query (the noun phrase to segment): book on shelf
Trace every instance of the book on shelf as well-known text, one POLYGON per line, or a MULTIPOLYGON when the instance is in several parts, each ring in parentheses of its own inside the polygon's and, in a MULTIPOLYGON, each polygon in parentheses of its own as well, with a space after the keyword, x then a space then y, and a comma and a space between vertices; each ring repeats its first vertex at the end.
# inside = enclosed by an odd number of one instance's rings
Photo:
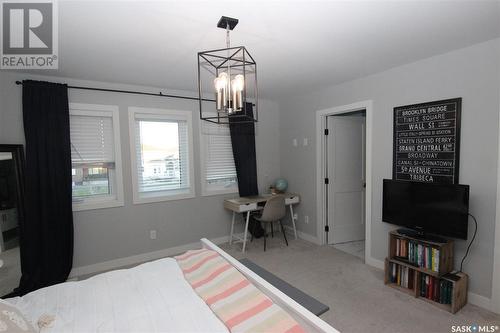
POLYGON ((408 267, 392 263, 391 262, 389 270, 390 272, 390 282, 398 285, 405 288, 412 289, 414 288, 414 271, 408 267))
POLYGON ((442 304, 451 304, 452 296, 452 291, 453 287, 452 282, 442 279, 437 278, 426 274, 420 274, 420 296, 442 304))
POLYGON ((419 243, 415 241, 400 238, 396 238, 396 247, 395 256, 408 262, 418 267, 428 269, 435 272, 439 272, 439 266, 440 250, 437 248, 419 243))

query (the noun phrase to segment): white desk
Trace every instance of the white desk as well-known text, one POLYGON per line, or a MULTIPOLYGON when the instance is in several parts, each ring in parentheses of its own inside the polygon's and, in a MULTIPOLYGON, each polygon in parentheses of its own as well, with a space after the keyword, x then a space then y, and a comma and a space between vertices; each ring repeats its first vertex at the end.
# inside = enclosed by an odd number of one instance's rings
POLYGON ((224 200, 224 208, 233 212, 232 219, 229 243, 232 244, 233 237, 238 238, 243 242, 242 252, 245 252, 247 238, 250 213, 256 211, 263 209, 263 206, 260 206, 259 203, 265 203, 270 198, 276 196, 285 196, 285 205, 289 206, 290 214, 294 232, 295 239, 297 239, 297 233, 293 209, 293 205, 300 203, 300 196, 295 193, 286 193, 282 194, 275 194, 277 195, 268 194, 256 196, 232 198, 224 200), (241 238, 234 236, 234 231, 235 217, 237 213, 242 214, 246 213, 244 234, 243 238, 241 238))

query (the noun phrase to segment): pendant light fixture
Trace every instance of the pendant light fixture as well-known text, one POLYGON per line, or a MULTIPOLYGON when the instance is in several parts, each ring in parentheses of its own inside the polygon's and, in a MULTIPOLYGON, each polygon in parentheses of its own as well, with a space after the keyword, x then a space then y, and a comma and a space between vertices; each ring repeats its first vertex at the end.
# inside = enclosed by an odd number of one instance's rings
POLYGON ((199 101, 200 119, 219 124, 228 124, 230 118, 239 123, 257 122, 258 108, 257 69, 255 61, 244 46, 230 47, 230 33, 238 23, 238 19, 222 16, 217 25, 218 28, 226 29, 226 48, 200 52, 198 54, 198 79, 199 101), (215 105, 209 104, 204 101, 211 96, 215 96, 215 105))

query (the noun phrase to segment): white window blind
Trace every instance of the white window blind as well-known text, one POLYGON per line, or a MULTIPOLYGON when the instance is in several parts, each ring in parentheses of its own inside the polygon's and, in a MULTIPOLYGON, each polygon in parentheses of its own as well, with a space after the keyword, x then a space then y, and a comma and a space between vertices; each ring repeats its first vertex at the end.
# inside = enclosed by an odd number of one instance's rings
POLYGON ((105 166, 109 168, 114 167, 114 138, 112 117, 98 116, 92 116, 72 115, 70 118, 71 150, 72 164, 75 165, 91 167, 94 166, 105 166))
POLYGON ((202 145, 204 150, 203 154, 205 187, 207 191, 217 191, 236 187, 237 179, 236 171, 232 149, 229 127, 225 125, 214 124, 209 122, 202 122, 201 129, 202 145))
POLYGON ((236 182, 236 172, 232 150, 232 147, 230 137, 218 135, 210 135, 207 141, 208 147, 206 173, 206 178, 208 183, 227 182, 236 182))
POLYGON ((137 173, 138 192, 150 196, 158 192, 164 195, 168 192, 178 193, 181 190, 187 190, 190 186, 188 130, 188 121, 174 117, 135 113, 135 145, 137 173))
POLYGON ((118 110, 117 106, 86 104, 70 104, 70 133, 72 168, 72 184, 73 210, 81 210, 114 207, 123 205, 123 190, 121 180, 121 156, 120 152, 118 110))

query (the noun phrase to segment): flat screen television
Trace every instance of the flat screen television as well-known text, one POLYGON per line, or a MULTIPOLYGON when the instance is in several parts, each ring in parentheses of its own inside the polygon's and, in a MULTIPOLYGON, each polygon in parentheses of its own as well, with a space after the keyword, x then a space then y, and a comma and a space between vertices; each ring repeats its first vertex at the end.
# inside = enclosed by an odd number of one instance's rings
POLYGON ((423 183, 383 179, 383 200, 382 221, 412 229, 421 234, 432 234, 461 239, 467 239, 468 225, 469 185, 423 183))

